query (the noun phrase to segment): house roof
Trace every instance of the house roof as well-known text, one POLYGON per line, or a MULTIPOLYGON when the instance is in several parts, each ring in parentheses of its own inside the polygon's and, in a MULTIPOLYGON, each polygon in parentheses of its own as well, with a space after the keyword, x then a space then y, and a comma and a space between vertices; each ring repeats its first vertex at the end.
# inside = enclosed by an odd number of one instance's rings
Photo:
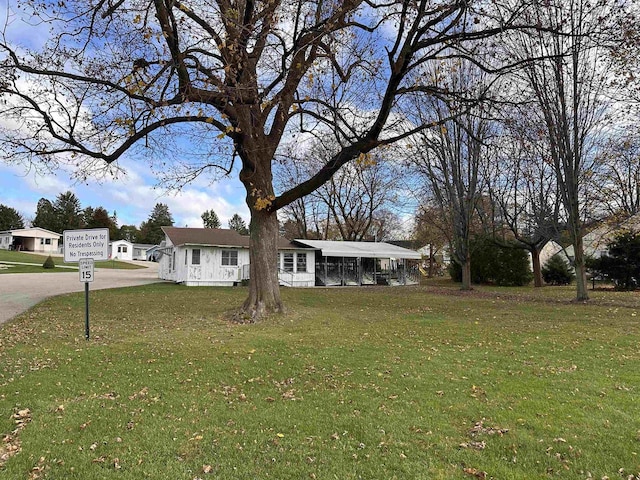
POLYGON ((427 246, 427 242, 420 241, 416 240, 389 240, 387 243, 404 248, 416 251, 426 246, 427 246))
POLYGON ((144 244, 131 242, 125 239, 120 239, 118 240, 114 240, 109 242, 110 245, 117 244, 121 244, 125 243, 135 248, 139 248, 148 249, 157 245, 151 244, 144 244))
MULTIPOLYGON (((174 246, 185 245, 217 246, 224 247, 249 248, 250 241, 249 236, 240 235, 236 230, 226 229, 200 228, 165 227, 161 227, 164 232, 174 246)), ((278 249, 300 249, 301 247, 297 246, 286 239, 281 237, 278 241, 278 249)))
POLYGON ((16 229, 1 231, 0 230, 0 234, 11 234, 12 236, 25 237, 37 237, 36 232, 43 234, 47 237, 54 238, 60 238, 62 235, 56 232, 51 231, 40 227, 29 227, 31 228, 16 229))
POLYGON ((125 239, 118 239, 120 240, 115 240, 108 242, 111 244, 120 244, 125 243, 131 245, 133 245, 133 243, 125 239))
POLYGON ((296 239, 295 242, 321 251, 323 256, 340 257, 380 258, 415 259, 420 259, 421 255, 417 252, 384 242, 365 242, 343 241, 310 240, 302 239, 296 239))

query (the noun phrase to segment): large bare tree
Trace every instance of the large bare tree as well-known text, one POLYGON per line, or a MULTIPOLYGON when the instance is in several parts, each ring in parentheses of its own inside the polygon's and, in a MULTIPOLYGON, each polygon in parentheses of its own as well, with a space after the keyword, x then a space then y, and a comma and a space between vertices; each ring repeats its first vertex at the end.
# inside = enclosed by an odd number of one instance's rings
POLYGON ((563 205, 567 219, 567 228, 574 250, 574 265, 576 270, 577 300, 588 300, 583 239, 584 208, 589 206, 585 198, 587 177, 593 168, 597 142, 603 131, 609 100, 606 95, 609 82, 607 61, 610 45, 617 37, 614 23, 610 19, 615 18, 617 12, 616 1, 591 2, 587 0, 551 0, 537 5, 530 11, 531 19, 555 34, 531 32, 513 36, 518 40, 513 49, 514 54, 527 58, 534 56, 547 58, 538 62, 526 64, 520 79, 528 90, 533 103, 529 111, 543 126, 563 205))
MULTIPOLYGON (((398 194, 398 186, 401 173, 397 164, 382 157, 382 151, 376 154, 361 155, 356 161, 345 165, 313 193, 289 205, 285 210, 288 215, 299 227, 300 234, 310 225, 314 226, 317 236, 326 239, 337 239, 351 241, 360 241, 376 237, 381 223, 383 210, 392 208, 398 194), (330 235, 330 230, 334 230, 336 235, 330 235)), ((276 170, 277 185, 282 187, 300 182, 311 175, 333 157, 338 147, 333 141, 315 141, 309 150, 302 150, 296 159, 284 163, 283 168, 276 170)))
POLYGON ((613 135, 607 139, 600 149, 598 157, 598 166, 593 187, 601 201, 598 206, 609 215, 619 216, 623 219, 640 213, 640 137, 636 132, 613 135))
POLYGON ((494 131, 494 123, 485 110, 482 99, 487 96, 490 84, 488 77, 474 65, 455 59, 450 61, 442 73, 435 69, 431 73, 444 90, 456 91, 458 97, 454 99, 440 99, 433 97, 420 101, 417 105, 417 110, 420 115, 438 120, 436 126, 417 135, 418 140, 412 152, 412 161, 423 176, 430 198, 435 199, 440 211, 448 217, 452 229, 450 233, 451 257, 462 268, 462 290, 471 290, 471 238, 472 228, 486 186, 485 167, 490 151, 490 141, 494 131))
POLYGON ((68 161, 86 172, 106 164, 114 166, 124 154, 137 158, 156 156, 162 171, 178 168, 180 180, 187 181, 206 171, 233 172, 237 162, 250 213, 251 275, 249 293, 241 312, 251 318, 282 310, 276 267, 278 224, 276 212, 327 182, 341 167, 380 146, 394 142, 423 129, 426 125, 407 122, 405 112, 411 95, 445 94, 426 79, 415 81, 425 65, 453 55, 473 57, 485 38, 507 35, 513 28, 521 28, 519 4, 525 1, 469 0, 366 1, 266 0, 69 0, 62 2, 31 2, 20 4, 25 15, 50 27, 51 40, 35 51, 19 47, 19 39, 13 38, 10 17, 0 41, 0 84, 3 152, 5 159, 55 166, 55 162, 68 161), (307 179, 276 196, 272 180, 273 160, 281 142, 292 134, 321 129, 338 137, 341 148, 307 179))
POLYGON ((525 104, 514 109, 502 109, 506 114, 503 120, 498 149, 495 156, 495 163, 489 164, 486 176, 488 183, 488 191, 491 201, 493 215, 484 222, 486 228, 498 243, 527 250, 531 256, 535 287, 543 286, 540 258, 541 251, 550 240, 559 236, 560 210, 560 198, 556 178, 543 128, 528 115, 529 106, 525 104))

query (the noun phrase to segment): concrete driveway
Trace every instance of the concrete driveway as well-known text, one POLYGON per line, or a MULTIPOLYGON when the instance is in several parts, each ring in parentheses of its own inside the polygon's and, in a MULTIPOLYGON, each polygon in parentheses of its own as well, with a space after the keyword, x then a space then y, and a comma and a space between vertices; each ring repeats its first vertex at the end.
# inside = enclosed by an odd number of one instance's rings
MULTIPOLYGON (((67 293, 84 291, 84 284, 79 281, 79 275, 78 271, 66 273, 32 273, 0 274, 0 324, 25 311, 36 304, 49 297, 67 293)), ((158 264, 153 262, 131 262, 147 267, 142 269, 129 270, 115 269, 95 269, 95 281, 90 283, 90 290, 104 289, 149 284, 163 281, 158 278, 158 264)))

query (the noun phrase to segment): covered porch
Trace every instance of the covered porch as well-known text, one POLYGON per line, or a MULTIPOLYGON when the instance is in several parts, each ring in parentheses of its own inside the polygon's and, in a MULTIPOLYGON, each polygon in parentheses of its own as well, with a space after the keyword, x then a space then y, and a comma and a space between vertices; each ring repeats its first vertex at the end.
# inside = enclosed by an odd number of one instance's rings
POLYGON ((320 286, 350 286, 373 285, 406 285, 417 284, 419 280, 418 263, 421 257, 418 252, 382 242, 354 242, 307 240, 297 240, 295 241, 315 249, 315 285, 320 286))

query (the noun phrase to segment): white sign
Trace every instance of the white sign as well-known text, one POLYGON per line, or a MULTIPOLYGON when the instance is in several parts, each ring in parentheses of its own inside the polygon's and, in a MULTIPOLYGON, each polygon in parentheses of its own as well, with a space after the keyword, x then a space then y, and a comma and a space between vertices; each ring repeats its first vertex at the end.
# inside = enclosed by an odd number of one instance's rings
POLYGON ((80 282, 86 283, 89 282, 93 282, 94 278, 94 259, 80 259, 78 263, 79 271, 80 282))
POLYGON ((73 263, 78 262, 82 259, 104 260, 108 260, 109 232, 108 228, 101 228, 99 229, 67 230, 63 231, 64 253, 64 262, 69 263, 73 263))

